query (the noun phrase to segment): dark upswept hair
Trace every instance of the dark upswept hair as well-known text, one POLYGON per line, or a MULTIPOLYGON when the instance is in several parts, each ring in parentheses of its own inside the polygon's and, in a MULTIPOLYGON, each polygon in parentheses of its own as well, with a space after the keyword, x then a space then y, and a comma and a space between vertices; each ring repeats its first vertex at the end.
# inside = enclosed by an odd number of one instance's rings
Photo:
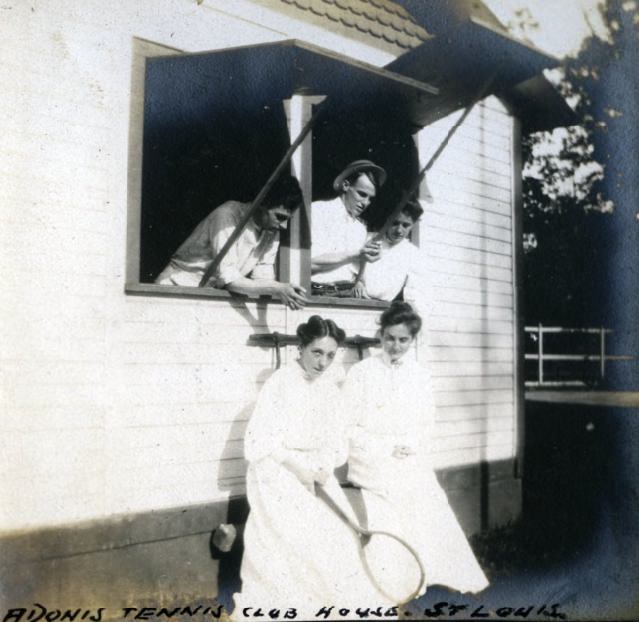
POLYGON ((309 318, 307 322, 299 325, 296 332, 300 340, 301 347, 305 347, 316 339, 330 336, 339 344, 343 342, 346 336, 344 330, 337 326, 333 320, 323 318, 318 315, 314 315, 309 318))
POLYGON ((278 177, 264 199, 262 204, 263 208, 268 209, 281 205, 286 209, 290 211, 296 210, 303 202, 303 195, 298 180, 293 175, 285 174, 278 177))
POLYGON ((402 209, 402 213, 406 213, 413 221, 415 223, 420 219, 424 212, 424 210, 417 200, 412 199, 408 201, 402 209))
POLYGON ((413 338, 420 332, 422 325, 422 319, 409 303, 401 301, 394 301, 389 308, 383 312, 379 320, 382 334, 385 329, 398 324, 406 324, 413 338))

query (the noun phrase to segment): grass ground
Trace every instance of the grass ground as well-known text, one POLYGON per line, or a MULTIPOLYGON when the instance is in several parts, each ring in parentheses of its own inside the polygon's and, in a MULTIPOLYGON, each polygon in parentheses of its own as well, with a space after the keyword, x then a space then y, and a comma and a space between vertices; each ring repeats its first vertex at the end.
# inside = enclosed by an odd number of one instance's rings
POLYGON ((472 536, 470 540, 472 547, 484 570, 491 579, 496 579, 500 577, 533 570, 542 570, 561 562, 574 553, 574 543, 566 538, 549 537, 549 532, 530 521, 521 519, 513 523, 472 536))

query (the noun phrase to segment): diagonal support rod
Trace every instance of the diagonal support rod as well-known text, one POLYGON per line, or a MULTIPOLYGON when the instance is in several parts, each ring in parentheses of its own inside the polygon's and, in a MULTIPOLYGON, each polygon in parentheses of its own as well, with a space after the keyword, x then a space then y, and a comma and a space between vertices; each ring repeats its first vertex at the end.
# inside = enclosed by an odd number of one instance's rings
POLYGON ((199 284, 199 288, 206 286, 233 244, 235 243, 257 210, 261 205, 279 176, 289 163, 294 153, 306 137, 321 114, 323 109, 320 109, 312 116, 304 126, 295 140, 290 146, 275 169, 253 201, 247 213, 237 226, 220 251, 206 270, 199 284))
POLYGON ((402 198, 394 210, 386 220, 383 226, 377 234, 376 239, 382 239, 392 224, 418 189, 427 173, 434 165, 446 148, 453 136, 466 119, 476 104, 485 97, 494 81, 495 75, 493 72, 481 85, 475 96, 466 107, 461 115, 451 127, 444 138, 426 164, 420 171, 413 181, 408 190, 404 192, 402 198))
MULTIPOLYGON (((496 74, 492 73, 486 81, 484 81, 474 97, 464 110, 462 114, 451 127, 447 134, 426 164, 419 172, 411 184, 408 190, 403 193, 401 199, 395 208, 387 218, 382 227, 372 239, 376 241, 383 239, 395 220, 403 210, 417 190, 428 172, 439 158, 458 129, 463 123, 474 107, 480 101, 485 97, 494 81, 496 74)), ((362 278, 365 273, 366 262, 361 261, 359 270, 356 281, 362 278)))

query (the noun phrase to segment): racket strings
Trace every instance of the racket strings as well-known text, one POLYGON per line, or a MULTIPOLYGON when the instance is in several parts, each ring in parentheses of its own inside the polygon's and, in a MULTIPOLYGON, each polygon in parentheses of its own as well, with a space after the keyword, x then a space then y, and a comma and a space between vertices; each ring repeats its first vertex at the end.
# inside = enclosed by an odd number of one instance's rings
POLYGON ((420 594, 425 583, 425 574, 420 558, 413 548, 404 540, 397 535, 386 532, 377 532, 373 531, 368 538, 367 546, 362 546, 361 557, 369 577, 379 592, 397 604, 404 604, 412 600, 420 594))
POLYGON ((412 546, 403 538, 396 534, 386 531, 365 529, 331 497, 323 487, 316 485, 315 492, 338 516, 346 524, 358 534, 360 546, 360 556, 369 578, 378 591, 393 602, 400 605, 407 603, 422 593, 425 582, 425 572, 419 556, 412 546))

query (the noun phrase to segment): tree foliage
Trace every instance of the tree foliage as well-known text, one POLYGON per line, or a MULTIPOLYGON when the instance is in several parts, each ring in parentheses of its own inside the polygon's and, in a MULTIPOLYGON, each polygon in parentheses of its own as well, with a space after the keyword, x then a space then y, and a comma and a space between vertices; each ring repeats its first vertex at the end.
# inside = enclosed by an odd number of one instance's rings
MULTIPOLYGON (((623 47, 629 36, 636 37, 639 20, 636 1, 609 0, 599 8, 609 33, 607 40, 593 34, 586 39, 576 57, 567 60, 562 69, 550 76, 566 99, 572 104, 581 120, 581 125, 528 135, 523 142, 524 168, 523 172, 524 214, 523 222, 525 261, 526 321, 579 325, 604 323, 602 304, 609 239, 606 234, 610 219, 615 218, 615 198, 611 183, 611 158, 619 157, 611 148, 610 133, 633 121, 633 111, 627 109, 632 98, 619 97, 611 83, 618 84, 628 69, 623 47)), ((524 13, 525 27, 536 27, 524 13)))

